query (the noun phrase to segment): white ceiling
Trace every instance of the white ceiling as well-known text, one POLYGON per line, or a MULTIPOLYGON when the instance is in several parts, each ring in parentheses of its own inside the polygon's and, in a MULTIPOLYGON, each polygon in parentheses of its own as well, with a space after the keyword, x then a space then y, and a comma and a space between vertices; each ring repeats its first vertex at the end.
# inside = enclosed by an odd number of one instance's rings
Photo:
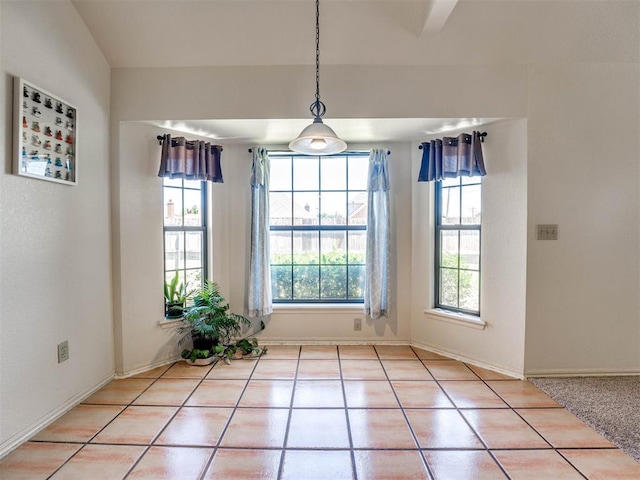
MULTIPOLYGON (((71 0, 112 67, 184 67, 222 65, 283 65, 314 64, 315 4, 313 0, 71 0)), ((421 46, 413 41, 425 32, 438 34, 459 0, 322 0, 320 4, 321 48, 326 63, 402 63, 411 61, 410 57, 421 46), (410 49, 398 58, 398 53, 411 45, 410 49)))
MULTIPOLYGON (((383 68, 420 65, 481 65, 594 61, 612 62, 637 60, 640 53, 637 32, 620 30, 617 26, 638 13, 635 2, 576 0, 320 0, 321 65, 378 65, 383 68)), ((314 0, 71 0, 112 68, 164 68, 225 66, 314 65, 314 48, 314 0)), ((420 139, 426 134, 455 129, 459 120, 482 124, 495 119, 330 119, 326 122, 349 142, 361 142, 420 139)), ((170 124, 172 129, 227 141, 244 141, 266 143, 286 143, 306 125, 306 120, 281 120, 191 121, 170 124)))

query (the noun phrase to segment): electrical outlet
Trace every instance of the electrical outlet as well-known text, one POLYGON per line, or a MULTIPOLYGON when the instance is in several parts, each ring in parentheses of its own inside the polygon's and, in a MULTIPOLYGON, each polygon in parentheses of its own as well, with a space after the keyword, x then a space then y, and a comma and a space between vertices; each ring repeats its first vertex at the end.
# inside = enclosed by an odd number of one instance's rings
POLYGON ((361 331, 362 329, 362 319, 360 318, 354 318, 354 323, 353 325, 354 331, 361 331))
POLYGON ((557 240, 558 231, 558 224, 537 224, 537 240, 557 240))
POLYGON ((69 350, 68 341, 65 341, 57 345, 58 353, 58 363, 61 363, 69 359, 69 350))

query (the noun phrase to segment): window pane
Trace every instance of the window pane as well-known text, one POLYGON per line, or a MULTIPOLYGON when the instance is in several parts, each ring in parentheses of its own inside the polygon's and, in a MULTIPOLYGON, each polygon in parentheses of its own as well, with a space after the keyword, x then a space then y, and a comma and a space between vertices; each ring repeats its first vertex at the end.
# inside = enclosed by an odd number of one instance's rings
POLYGON ((319 190, 319 166, 318 157, 306 156, 301 156, 293 158, 294 166, 293 189, 297 191, 304 190, 319 190))
POLYGON ((164 210, 164 226, 182 226, 182 212, 183 208, 182 203, 182 191, 181 189, 165 187, 163 190, 164 210))
POLYGON ((348 262, 350 265, 357 264, 365 264, 366 238, 366 231, 352 231, 348 233, 348 262))
POLYGON ((456 178, 446 178, 442 180, 441 181, 441 186, 444 187, 458 186, 460 183, 460 178, 458 177, 456 178))
POLYGON ((163 178, 164 242, 164 258, 165 282, 170 282, 177 270, 179 277, 179 281, 183 286, 183 290, 179 293, 186 293, 189 297, 193 291, 201 288, 206 275, 206 212, 207 204, 203 202, 203 196, 206 192, 206 184, 200 180, 186 181, 188 180, 163 178))
POLYGON ((443 188, 441 196, 441 224, 445 225, 450 224, 459 224, 460 220, 460 187, 452 187, 450 188, 443 188))
POLYGON ((292 188, 291 157, 270 157, 270 190, 291 190, 292 188))
POLYGON ((203 275, 201 267, 196 269, 191 269, 186 271, 187 285, 187 293, 191 294, 195 290, 197 290, 201 288, 203 284, 203 275))
POLYGON ((270 231, 270 262, 272 265, 277 264, 281 264, 288 265, 292 264, 292 233, 288 231, 284 232, 276 231, 270 231))
POLYGON ((441 251, 440 264, 442 267, 459 268, 459 263, 458 247, 459 243, 459 230, 441 230, 440 241, 440 249, 441 251))
POLYGON ((345 266, 323 266, 321 269, 321 298, 326 299, 346 299, 347 267, 345 266))
POLYGON ((462 224, 481 224, 481 185, 472 185, 463 187, 462 192, 462 207, 461 205, 462 224))
POLYGON ((345 192, 339 192, 341 193, 333 192, 329 193, 323 192, 320 197, 321 201, 320 205, 321 207, 321 224, 326 225, 346 225, 347 200, 347 196, 345 192))
POLYGON ((439 249, 436 253, 437 268, 436 273, 438 280, 437 304, 442 307, 468 311, 479 315, 480 269, 481 181, 480 177, 460 177, 436 184, 436 193, 440 210, 435 213, 440 220, 442 227, 437 227, 439 249), (473 226, 469 229, 458 229, 457 225, 473 226), (456 230, 445 229, 447 225, 453 225, 456 230))
POLYGON ((295 299, 311 299, 318 298, 319 294, 319 266, 293 266, 293 295, 295 299))
POLYGON ((458 270, 442 268, 440 271, 440 304, 456 308, 458 307, 458 270))
POLYGON ((366 230, 348 231, 349 225, 366 227, 367 215, 367 187, 368 156, 344 154, 336 156, 308 156, 272 157, 270 193, 270 260, 272 269, 273 297, 275 301, 290 301, 303 300, 323 302, 355 300, 360 302, 363 297, 366 230), (283 226, 289 231, 279 231, 283 226))
POLYGON ((272 295, 273 299, 292 299, 292 269, 288 266, 271 266, 271 275, 272 295))
POLYGON ((182 188, 182 179, 176 178, 178 179, 174 179, 167 177, 163 177, 163 185, 166 186, 173 186, 177 187, 182 188))
POLYGON ((460 272, 460 308, 476 311, 479 311, 479 272, 474 272, 462 270, 460 272))
POLYGON ((184 232, 165 232, 165 270, 177 270, 184 269, 184 232))
POLYGON ((476 176, 472 177, 462 176, 461 178, 460 176, 461 183, 462 185, 479 184, 481 183, 482 176, 476 176))
POLYGON ((202 207, 202 194, 200 190, 185 190, 184 197, 185 206, 184 211, 184 226, 202 226, 202 221, 201 215, 202 207))
POLYGON ((202 187, 202 181, 200 180, 184 180, 184 188, 187 189, 193 189, 200 190, 202 187))
POLYGON ((327 156, 321 158, 321 190, 346 190, 347 187, 346 182, 347 173, 346 164, 346 157, 339 157, 327 156))
POLYGON ((203 263, 203 257, 202 253, 203 249, 203 236, 202 232, 185 232, 185 242, 186 268, 201 268, 203 263))
POLYGON ((349 190, 367 190, 368 170, 369 159, 365 156, 361 156, 355 157, 351 156, 348 160, 348 186, 349 190))
POLYGON ((480 254, 480 232, 475 230, 471 231, 460 231, 460 268, 479 270, 480 254))
POLYGON ((348 204, 347 209, 348 217, 347 221, 349 225, 366 225, 368 212, 368 196, 367 192, 348 193, 348 204))
POLYGON ((364 298, 365 276, 365 266, 351 266, 351 264, 348 268, 348 298, 364 298))
POLYGON ((321 245, 321 264, 346 264, 346 232, 342 231, 320 231, 321 245))
MULTIPOLYGON (((175 275, 176 271, 175 270, 165 271, 165 281, 166 283, 170 283, 173 279, 175 275)), ((178 271, 178 278, 179 276, 177 287, 181 284, 183 284, 185 280, 184 271, 178 271)))
POLYGON ((292 193, 271 192, 269 196, 269 205, 270 225, 292 225, 292 193))
POLYGON ((319 198, 317 192, 309 193, 299 193, 295 192, 293 195, 293 212, 294 214, 293 225, 317 225, 319 221, 319 198))
POLYGON ((296 265, 310 265, 319 263, 319 237, 318 232, 297 232, 293 232, 293 263, 296 265))

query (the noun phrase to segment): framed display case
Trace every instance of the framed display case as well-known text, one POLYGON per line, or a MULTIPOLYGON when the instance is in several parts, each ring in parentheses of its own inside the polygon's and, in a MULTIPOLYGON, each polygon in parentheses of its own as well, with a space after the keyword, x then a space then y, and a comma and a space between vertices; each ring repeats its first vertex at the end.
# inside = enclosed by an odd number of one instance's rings
POLYGON ((77 185, 77 109, 66 101, 18 77, 14 77, 14 174, 69 185, 77 185))

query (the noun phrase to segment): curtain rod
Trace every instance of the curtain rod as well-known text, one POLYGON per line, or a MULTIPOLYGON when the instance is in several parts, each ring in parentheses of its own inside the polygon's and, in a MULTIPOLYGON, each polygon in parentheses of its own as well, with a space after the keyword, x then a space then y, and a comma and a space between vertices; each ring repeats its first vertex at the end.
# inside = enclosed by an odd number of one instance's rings
MULTIPOLYGON (((480 132, 479 135, 481 142, 484 143, 485 136, 486 137, 488 136, 487 132, 480 132)), ((421 150, 423 149, 423 148, 422 144, 417 147, 421 150)), ((468 133, 467 135, 469 135, 468 133)), ((456 140, 457 142, 457 139, 456 140)))
MULTIPOLYGON (((300 154, 292 153, 291 151, 285 150, 273 150, 270 152, 278 154, 286 154, 290 155, 301 156, 300 154)), ((365 153, 367 152, 361 151, 351 151, 347 150, 335 155, 346 154, 360 154, 365 153)), ((253 153, 253 149, 249 147, 248 151, 249 153, 253 153)), ((387 149, 387 155, 391 155, 391 151, 387 149)), ((306 156, 315 156, 313 155, 303 155, 306 156)))
MULTIPOLYGON (((155 138, 157 138, 159 145, 162 145, 164 141, 165 137, 161 135, 159 135, 155 138)), ((175 138, 185 138, 183 137, 175 137, 173 138, 172 139, 172 145, 170 146, 177 146, 177 143, 173 143, 175 142, 175 138)), ((211 147, 218 147, 222 152, 223 150, 222 146, 213 144, 211 144, 211 147)), ((185 139, 186 144, 192 143, 195 141, 193 140, 187 140, 185 139)))

